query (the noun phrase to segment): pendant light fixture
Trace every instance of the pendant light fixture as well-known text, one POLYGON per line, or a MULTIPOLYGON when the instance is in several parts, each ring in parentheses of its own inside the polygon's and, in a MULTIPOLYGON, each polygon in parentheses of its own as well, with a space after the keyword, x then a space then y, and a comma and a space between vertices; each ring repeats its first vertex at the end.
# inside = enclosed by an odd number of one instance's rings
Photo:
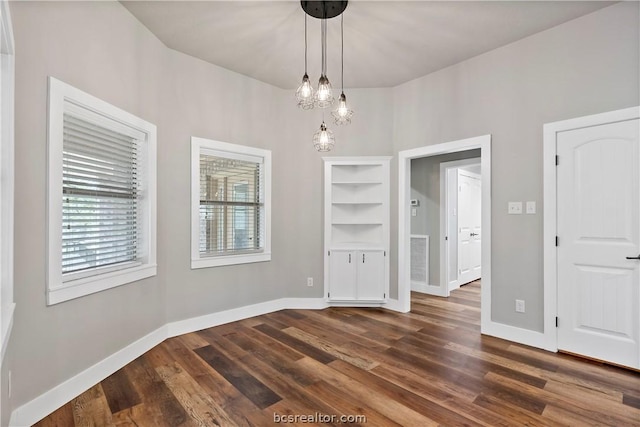
MULTIPOLYGON (((332 105, 335 100, 332 91, 332 87, 327 75, 327 20, 342 14, 347 6, 348 0, 340 1, 301 1, 301 6, 305 13, 305 73, 300 86, 296 92, 299 107, 303 109, 310 109, 316 106, 320 108, 326 108, 332 105), (318 90, 314 92, 311 86, 307 72, 307 38, 306 15, 308 15, 321 20, 321 72, 318 84, 318 90)), ((325 123, 323 113, 323 120, 318 131, 313 135, 313 145, 316 150, 322 152, 330 151, 335 146, 335 138, 332 131, 328 129, 325 123)), ((344 83, 342 78, 342 92, 338 109, 333 114, 337 124, 350 123, 353 112, 346 105, 346 98, 344 94, 344 83)), ((343 26, 341 21, 342 51, 342 73, 344 70, 344 57, 343 26)))
POLYGON ((353 111, 348 108, 346 101, 346 97, 344 93, 344 31, 343 22, 344 14, 341 17, 341 87, 342 91, 339 100, 337 108, 332 113, 334 120, 337 125, 350 124, 353 115, 353 111))
POLYGON ((313 140, 313 144, 315 149, 320 152, 325 152, 329 151, 334 147, 335 143, 335 139, 332 131, 327 128, 323 119, 323 121, 319 130, 314 133, 313 140))
POLYGON ((305 27, 305 46, 304 53, 305 71, 303 76, 301 85, 298 88, 296 92, 296 98, 298 102, 297 106, 305 110, 314 108, 314 91, 309 80, 307 72, 307 14, 305 14, 304 29, 305 27))

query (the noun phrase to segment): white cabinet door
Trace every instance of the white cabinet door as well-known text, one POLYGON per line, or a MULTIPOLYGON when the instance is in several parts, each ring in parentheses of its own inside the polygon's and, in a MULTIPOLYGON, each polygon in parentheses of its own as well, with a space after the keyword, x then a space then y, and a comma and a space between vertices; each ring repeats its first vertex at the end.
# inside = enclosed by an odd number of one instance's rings
POLYGON ((357 278, 356 273, 356 252, 345 250, 331 250, 329 258, 329 300, 355 300, 357 296, 356 282, 357 278))
POLYGON ((385 297, 385 266, 384 251, 380 250, 366 250, 357 252, 357 296, 359 300, 383 300, 385 297))
POLYGON ((559 349, 635 368, 640 368, 640 164, 639 120, 636 119, 561 132, 557 140, 559 163, 557 171, 558 227, 558 345, 559 349))

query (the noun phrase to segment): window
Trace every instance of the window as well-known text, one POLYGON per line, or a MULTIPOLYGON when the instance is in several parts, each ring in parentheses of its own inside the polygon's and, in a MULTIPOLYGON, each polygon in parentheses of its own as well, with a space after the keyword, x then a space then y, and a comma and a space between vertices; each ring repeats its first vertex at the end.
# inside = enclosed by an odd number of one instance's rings
POLYGON ((48 269, 47 288, 48 304, 53 304, 156 275, 155 253, 156 143, 156 127, 149 123, 92 96, 50 77, 49 82, 49 162, 48 269))
POLYGON ((193 137, 192 146, 192 268, 198 268, 265 261, 270 261, 270 205, 271 151, 193 137))

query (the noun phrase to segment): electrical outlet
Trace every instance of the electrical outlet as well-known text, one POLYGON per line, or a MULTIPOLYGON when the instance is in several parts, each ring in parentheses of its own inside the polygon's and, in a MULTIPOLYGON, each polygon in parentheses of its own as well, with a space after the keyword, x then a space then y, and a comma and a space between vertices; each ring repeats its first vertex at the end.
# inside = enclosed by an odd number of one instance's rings
POLYGON ((416 208, 412 208, 411 211, 411 216, 415 217, 416 215, 417 217, 417 210, 416 208))
POLYGON ((525 311, 525 301, 523 300, 515 300, 515 311, 519 313, 524 313, 525 311))
POLYGON ((312 287, 313 285, 313 279, 312 277, 308 277, 307 280, 307 285, 308 287, 312 287))

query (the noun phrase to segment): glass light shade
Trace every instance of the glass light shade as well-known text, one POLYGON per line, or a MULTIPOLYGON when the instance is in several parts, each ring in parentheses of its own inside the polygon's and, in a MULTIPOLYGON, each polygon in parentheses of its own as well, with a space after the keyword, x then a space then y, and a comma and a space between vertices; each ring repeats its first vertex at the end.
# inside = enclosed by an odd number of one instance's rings
POLYGON ((314 133, 313 138, 313 144, 315 149, 320 152, 325 152, 329 151, 334 147, 335 143, 335 139, 332 131, 328 129, 323 121, 321 125, 319 130, 314 133))
POLYGON ((336 110, 332 111, 332 115, 336 124, 338 125, 349 124, 351 123, 351 119, 353 115, 353 111, 348 108, 346 101, 346 96, 342 92, 339 98, 338 106, 336 110))
POLYGON ((313 88, 310 83, 308 75, 305 73, 303 77, 301 85, 298 88, 296 92, 296 98, 298 102, 297 104, 299 108, 306 110, 314 108, 314 92, 313 88))
POLYGON ((332 92, 332 88, 331 84, 328 79, 325 75, 321 75, 318 85, 318 89, 315 94, 315 104, 320 108, 324 108, 328 107, 332 105, 335 99, 332 92))

